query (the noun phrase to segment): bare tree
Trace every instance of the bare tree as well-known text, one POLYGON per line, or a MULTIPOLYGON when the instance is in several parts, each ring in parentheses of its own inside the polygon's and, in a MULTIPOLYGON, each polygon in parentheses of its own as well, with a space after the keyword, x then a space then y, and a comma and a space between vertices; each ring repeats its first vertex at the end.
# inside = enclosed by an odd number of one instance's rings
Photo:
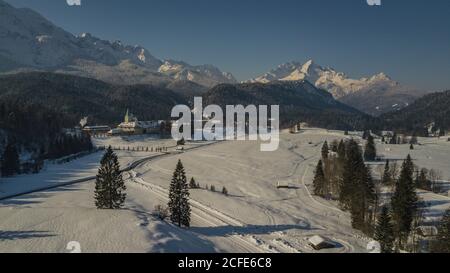
POLYGON ((431 188, 434 193, 440 193, 441 191, 441 187, 440 180, 442 180, 442 172, 439 170, 431 169, 428 174, 428 177, 431 183, 431 188))

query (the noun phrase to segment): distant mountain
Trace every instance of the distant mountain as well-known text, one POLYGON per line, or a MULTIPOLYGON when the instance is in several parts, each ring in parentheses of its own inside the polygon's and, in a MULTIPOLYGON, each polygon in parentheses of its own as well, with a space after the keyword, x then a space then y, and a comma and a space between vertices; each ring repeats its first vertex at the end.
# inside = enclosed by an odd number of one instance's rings
POLYGON ((425 129, 431 126, 441 130, 450 131, 450 91, 442 92, 430 94, 418 99, 410 105, 398 111, 394 111, 383 115, 380 117, 384 122, 384 127, 401 132, 412 133, 416 132, 417 134, 422 135, 425 129))
POLYGON ((100 39, 88 33, 75 36, 56 26, 39 14, 29 9, 18 9, 0 0, 0 71, 7 72, 38 70, 51 71, 95 78, 113 83, 128 84, 167 84, 174 80, 188 80, 209 87, 213 86, 219 83, 232 83, 237 82, 231 74, 222 72, 217 68, 211 65, 193 66, 183 62, 163 61, 156 58, 146 49, 140 46, 125 45, 118 41, 111 42, 100 39))
POLYGON ((324 128, 345 130, 370 128, 371 124, 375 119, 351 107, 337 101, 327 92, 317 88, 307 81, 295 81, 291 82, 273 82, 265 84, 259 83, 225 84, 218 85, 209 90, 203 97, 205 104, 216 104, 221 106, 241 104, 246 105, 250 104, 263 105, 280 105, 280 120, 281 126, 285 128, 297 122, 307 122, 311 125, 324 128))
POLYGON ((362 111, 374 115, 378 115, 396 109, 400 109, 406 106, 418 97, 419 93, 401 85, 383 73, 378 74, 367 78, 355 79, 350 78, 344 73, 340 72, 328 67, 322 67, 311 60, 303 64, 298 62, 291 62, 280 65, 275 69, 261 76, 247 81, 252 83, 256 82, 263 83, 267 83, 277 81, 297 81, 306 80, 312 83, 317 87, 326 90, 332 94, 334 98, 342 101, 362 111))

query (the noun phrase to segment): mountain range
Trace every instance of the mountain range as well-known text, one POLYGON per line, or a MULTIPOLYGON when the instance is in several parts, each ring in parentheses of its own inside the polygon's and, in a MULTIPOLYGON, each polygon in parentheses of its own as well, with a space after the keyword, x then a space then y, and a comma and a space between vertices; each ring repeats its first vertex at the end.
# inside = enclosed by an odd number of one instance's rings
MULTIPOLYGON (((12 122, 11 118, 23 115, 16 112, 21 109, 25 112, 29 108, 47 110, 58 114, 60 118, 64 117, 61 122, 61 126, 73 127, 81 118, 88 116, 91 124, 107 124, 113 126, 122 120, 125 110, 129 109, 142 120, 165 120, 170 119, 171 108, 178 104, 190 105, 194 95, 198 95, 151 85, 116 85, 89 78, 49 72, 25 72, 0 76, 0 125, 4 128, 9 128, 14 132, 18 122, 12 122)), ((220 105, 252 104, 259 105, 280 105, 280 124, 283 129, 300 121, 304 121, 316 126, 346 130, 367 128, 373 118, 351 107, 337 101, 326 91, 317 88, 307 81, 297 81, 295 82, 278 82, 265 84, 255 83, 231 84, 220 84, 202 93, 204 103, 220 105)), ((41 110, 32 115, 41 118, 40 123, 47 124, 52 121, 46 120, 45 115, 40 115, 41 110)), ((34 134, 33 129, 28 132, 34 134)))
POLYGON ((235 79, 231 74, 220 71, 217 67, 210 65, 204 65, 194 66, 181 61, 161 60, 155 57, 145 48, 137 45, 133 46, 123 44, 119 41, 106 41, 87 33, 76 36, 58 27, 39 14, 30 9, 24 8, 16 8, 0 0, 0 71, 9 72, 36 70, 41 70, 58 72, 95 78, 113 83, 166 85, 174 81, 190 81, 206 87, 211 87, 219 83, 236 83, 235 79))
POLYGON ((209 90, 203 96, 206 105, 215 104, 223 108, 227 105, 247 105, 251 104, 260 105, 280 105, 280 127, 286 128, 298 122, 306 122, 313 126, 324 128, 333 129, 349 130, 356 129, 363 130, 371 127, 376 121, 376 119, 352 107, 335 100, 331 94, 325 90, 319 89, 309 82, 305 80, 301 81, 274 82, 264 83, 219 84, 209 90))
POLYGON ((377 115, 394 110, 398 110, 408 105, 424 93, 409 87, 402 85, 388 76, 384 73, 380 73, 372 76, 356 79, 351 78, 344 73, 329 67, 324 67, 317 64, 311 59, 305 63, 295 62, 284 63, 269 72, 248 81, 252 83, 266 83, 278 81, 299 81, 306 80, 312 83, 317 87, 328 91, 337 99, 362 111, 373 115, 377 115))
MULTIPOLYGON (((183 93, 187 93, 188 97, 195 94, 200 95, 218 84, 238 84, 232 73, 223 72, 213 65, 191 65, 183 61, 165 60, 158 59, 142 46, 130 46, 118 41, 106 41, 87 33, 76 36, 55 25, 41 15, 31 9, 14 7, 0 0, 0 74, 36 71, 52 72, 96 79, 115 85, 149 84, 183 93)), ((283 64, 263 75, 244 82, 249 83, 269 84, 276 82, 300 82, 307 81, 313 84, 316 88, 328 91, 334 98, 359 110, 374 116, 406 107, 426 92, 405 86, 392 79, 384 73, 358 79, 354 79, 332 68, 319 65, 311 60, 305 63, 291 62, 283 64)))

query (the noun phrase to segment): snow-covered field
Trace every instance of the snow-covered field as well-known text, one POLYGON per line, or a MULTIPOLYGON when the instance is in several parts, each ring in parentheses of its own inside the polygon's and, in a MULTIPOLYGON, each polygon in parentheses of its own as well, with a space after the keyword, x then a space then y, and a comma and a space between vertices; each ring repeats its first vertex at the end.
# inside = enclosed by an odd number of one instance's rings
MULTIPOLYGON (((351 228, 349 214, 338 209, 331 203, 311 195, 311 184, 314 168, 320 156, 320 150, 323 142, 346 137, 341 133, 317 129, 298 134, 282 133, 279 151, 273 152, 260 152, 260 143, 225 141, 180 153, 174 152, 146 161, 133 170, 125 173, 128 194, 125 209, 114 211, 95 210, 93 197, 94 185, 93 181, 33 193, 0 201, 0 252, 64 252, 69 241, 79 241, 83 252, 315 252, 308 244, 307 239, 314 235, 323 235, 336 243, 337 248, 323 251, 340 252, 365 252, 367 244, 370 240, 351 228), (192 226, 189 230, 179 229, 168 223, 157 220, 151 214, 155 205, 166 204, 170 179, 178 159, 182 160, 189 178, 194 177, 201 186, 214 185, 218 193, 202 189, 191 190, 192 226), (287 181, 294 187, 290 189, 276 189, 277 180, 287 181), (228 197, 219 193, 224 185, 229 191, 228 197)), ((43 181, 64 179, 60 176, 79 177, 95 175, 100 155, 93 155, 58 167, 66 169, 52 172, 50 165, 45 173, 28 177, 29 183, 37 183, 41 174, 43 181)), ((420 152, 426 145, 417 148, 417 154, 411 153, 417 165, 441 170, 445 175, 450 161, 450 144, 436 140, 429 144, 430 150, 420 152), (428 155, 441 161, 431 160, 428 155)), ((98 145, 128 145, 144 146, 154 144, 154 140, 113 138, 102 140, 98 145)), ((425 199, 436 200, 433 214, 439 214, 450 205, 450 198, 426 192, 425 199)), ((123 165, 153 155, 141 152, 117 151, 123 165)), ((390 157, 404 157, 409 151, 408 144, 386 149, 379 144, 379 151, 390 157)), ((4 187, 25 178, 17 177, 0 186, 5 191, 4 187)))
MULTIPOLYGON (((100 160, 104 152, 98 152, 83 157, 65 164, 58 164, 50 162, 46 162, 44 169, 39 174, 27 175, 22 175, 10 178, 0 178, 0 198, 28 191, 56 185, 90 177, 95 176, 97 172, 100 160)), ((117 137, 101 139, 94 139, 94 145, 99 146, 130 147, 130 149, 140 147, 172 147, 168 150, 173 150, 176 143, 172 140, 157 140, 141 136, 136 137, 117 137)), ((155 152, 137 152, 122 150, 116 152, 119 157, 119 161, 122 167, 126 167, 133 161, 153 156, 159 154, 155 152)))

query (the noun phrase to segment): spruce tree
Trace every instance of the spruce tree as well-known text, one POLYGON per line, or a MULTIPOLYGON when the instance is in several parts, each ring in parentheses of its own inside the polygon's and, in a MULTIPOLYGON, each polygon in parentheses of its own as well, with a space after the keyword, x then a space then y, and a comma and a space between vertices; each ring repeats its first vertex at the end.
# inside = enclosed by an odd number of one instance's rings
POLYGON ((126 195, 125 191, 126 189, 120 168, 117 155, 112 150, 111 146, 109 146, 104 155, 100 163, 101 165, 99 169, 96 177, 95 194, 95 204, 97 208, 102 209, 120 209, 123 205, 125 201, 126 195))
POLYGON ((327 190, 325 177, 323 169, 323 165, 322 160, 319 160, 319 161, 316 167, 314 181, 313 179, 314 193, 315 195, 323 197, 327 194, 327 190))
POLYGON ((364 155, 364 159, 367 161, 374 161, 376 158, 376 149, 373 136, 372 136, 369 134, 367 138, 367 142, 365 148, 364 155))
POLYGON ((375 240, 379 242, 381 247, 381 253, 391 253, 393 249, 395 239, 394 232, 394 228, 392 222, 391 216, 390 216, 388 208, 384 206, 378 219, 377 224, 375 228, 375 240))
POLYGON ((3 177, 7 177, 12 176, 20 172, 20 164, 19 155, 15 145, 13 142, 9 142, 6 146, 2 157, 1 164, 1 174, 3 177))
POLYGON ((226 187, 223 187, 222 190, 222 194, 226 195, 227 197, 228 195, 228 191, 226 187))
POLYGON ((416 187, 424 190, 431 191, 432 189, 431 185, 431 181, 427 178, 427 170, 423 168, 417 173, 416 182, 415 180, 416 186, 416 187))
POLYGON ((170 211, 170 215, 171 221, 179 226, 179 227, 183 226, 190 227, 190 214, 191 212, 189 202, 189 193, 186 174, 182 163, 180 159, 178 162, 171 181, 169 193, 169 199, 168 206, 170 211))
POLYGON ((386 162, 383 174, 382 180, 382 184, 387 185, 391 183, 391 179, 390 166, 390 161, 388 160, 386 160, 386 162))
POLYGON ((361 169, 361 165, 364 164, 362 160, 360 160, 361 157, 359 151, 358 145, 353 139, 347 142, 346 149, 346 157, 344 158, 342 180, 341 180, 339 200, 340 204, 343 209, 350 209, 350 204, 352 193, 354 189, 355 180, 357 180, 357 170, 361 169))
POLYGON ((369 209, 372 207, 375 200, 374 186, 370 171, 365 165, 357 142, 350 140, 347 145, 346 158, 344 162, 343 175, 341 182, 339 198, 340 206, 344 209, 350 210, 352 218, 352 227, 368 232, 371 219, 369 209))
POLYGON ((431 247, 431 251, 435 253, 450 253, 450 209, 445 212, 445 213, 438 227, 438 235, 437 235, 435 240, 432 242, 431 247))
POLYGON ((413 178, 414 167, 410 155, 408 155, 402 166, 399 179, 397 180, 395 190, 391 200, 393 217, 396 236, 399 240, 399 247, 402 247, 402 243, 406 240, 410 233, 412 228, 412 224, 418 208, 418 199, 413 178))
POLYGON ((394 133, 390 140, 389 144, 397 144, 397 135, 398 134, 394 133))
POLYGON ((341 140, 339 143, 338 147, 338 151, 337 152, 340 162, 344 162, 343 161, 345 158, 346 152, 346 148, 344 140, 341 140))
POLYGON ((194 178, 193 177, 190 179, 189 186, 192 190, 193 189, 197 188, 197 184, 194 178))
POLYGON ((322 152, 322 157, 323 159, 327 159, 328 158, 329 150, 328 143, 329 142, 325 141, 322 147, 321 154, 322 152))
POLYGON ((366 141, 371 134, 370 131, 365 130, 363 133, 362 139, 363 137, 364 141, 365 139, 366 141))
POLYGON ((339 142, 336 140, 334 140, 331 145, 331 150, 332 152, 337 153, 338 151, 339 142))

